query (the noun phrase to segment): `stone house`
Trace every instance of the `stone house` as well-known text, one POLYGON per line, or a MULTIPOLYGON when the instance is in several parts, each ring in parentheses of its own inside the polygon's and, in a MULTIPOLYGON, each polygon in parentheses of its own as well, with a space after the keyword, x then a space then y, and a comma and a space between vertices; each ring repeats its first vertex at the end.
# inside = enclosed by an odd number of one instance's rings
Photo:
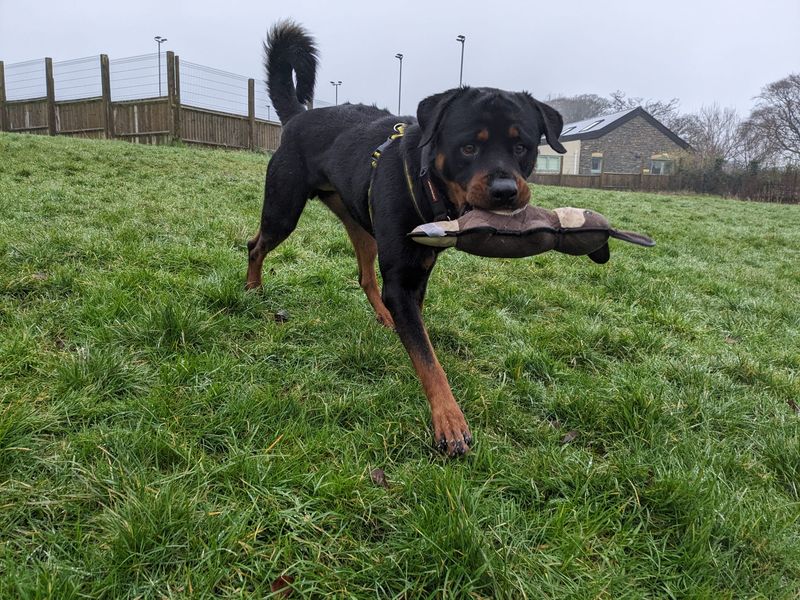
POLYGON ((692 149, 689 144, 657 120, 640 106, 614 114, 601 116, 565 125, 559 140, 568 151, 565 155, 558 154, 545 144, 540 145, 535 172, 539 174, 559 174, 598 175, 602 173, 614 173, 667 175, 675 172, 680 158, 692 149))

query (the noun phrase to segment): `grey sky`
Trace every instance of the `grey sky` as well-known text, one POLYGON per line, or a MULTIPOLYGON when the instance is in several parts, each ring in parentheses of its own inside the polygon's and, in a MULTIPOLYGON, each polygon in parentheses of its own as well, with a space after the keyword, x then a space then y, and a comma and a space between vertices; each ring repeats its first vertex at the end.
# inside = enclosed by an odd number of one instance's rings
POLYGON ((48 56, 61 60, 106 53, 113 59, 156 51, 153 35, 168 37, 167 47, 186 60, 262 79, 261 43, 268 24, 289 16, 304 24, 316 38, 322 55, 316 97, 332 103, 335 94, 330 79, 342 80, 338 100, 371 103, 397 110, 398 62, 393 55, 403 52, 403 114, 413 113, 419 100, 429 94, 458 85, 460 47, 454 37, 466 34, 464 83, 530 91, 543 100, 550 94, 607 93, 620 88, 632 96, 661 99, 680 98, 682 112, 691 112, 713 102, 734 107, 745 117, 763 85, 800 70, 800 0, 762 0, 758 2, 681 0, 657 3, 627 0, 549 2, 498 0, 447 2, 422 1, 386 2, 285 0, 118 2, 107 0, 51 1, 0 0, 0 60, 10 63, 48 56))

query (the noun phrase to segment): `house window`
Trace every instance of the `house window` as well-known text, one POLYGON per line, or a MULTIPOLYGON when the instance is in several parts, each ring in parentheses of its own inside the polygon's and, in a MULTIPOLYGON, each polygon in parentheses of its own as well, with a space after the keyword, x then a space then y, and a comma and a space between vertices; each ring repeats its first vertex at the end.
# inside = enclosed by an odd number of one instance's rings
POLYGON ((539 173, 544 173, 548 174, 553 173, 561 173, 561 161, 562 157, 560 156, 540 155, 537 159, 535 171, 539 173))
POLYGON ((603 160, 602 156, 598 157, 591 157, 591 174, 596 175, 602 173, 603 165, 603 160))
POLYGON ((651 160, 650 167, 650 174, 655 175, 671 175, 673 172, 673 161, 669 160, 657 160, 653 159, 655 160, 651 160))
POLYGON ((580 130, 580 132, 585 132, 590 130, 596 126, 604 121, 604 119, 600 119, 593 122, 580 130))

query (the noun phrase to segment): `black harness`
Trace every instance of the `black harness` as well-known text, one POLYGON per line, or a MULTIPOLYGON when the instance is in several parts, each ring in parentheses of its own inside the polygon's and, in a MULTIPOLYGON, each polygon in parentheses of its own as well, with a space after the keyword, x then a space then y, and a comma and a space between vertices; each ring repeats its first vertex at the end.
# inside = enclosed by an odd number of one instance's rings
MULTIPOLYGON (((450 220, 450 214, 445 200, 441 198, 432 181, 429 172, 431 144, 428 144, 422 148, 420 176, 425 194, 424 194, 433 215, 433 221, 450 220)), ((379 160, 383 152, 396 140, 404 136, 407 123, 398 123, 393 128, 394 133, 387 138, 379 147, 374 150, 371 156, 371 165, 372 169, 368 191, 368 205, 370 221, 373 221, 372 193, 374 180, 379 160)), ((418 202, 415 192, 414 182, 411 177, 407 162, 403 157, 404 174, 415 211, 423 222, 427 222, 418 202)))

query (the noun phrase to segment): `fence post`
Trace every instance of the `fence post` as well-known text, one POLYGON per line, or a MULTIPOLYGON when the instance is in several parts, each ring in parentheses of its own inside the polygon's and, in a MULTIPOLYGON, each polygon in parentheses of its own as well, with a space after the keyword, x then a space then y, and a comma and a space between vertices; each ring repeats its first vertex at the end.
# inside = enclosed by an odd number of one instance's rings
POLYGON ((56 121, 55 90, 53 72, 53 65, 52 58, 46 56, 45 60, 47 105, 48 125, 49 135, 55 136, 57 132, 56 121))
POLYGON ((4 66, 4 62, 0 60, 0 131, 6 131, 8 127, 6 124, 6 92, 5 87, 4 66))
POLYGON ((248 81, 248 113, 249 133, 248 146, 252 152, 255 148, 255 80, 251 77, 248 81))
POLYGON ((101 54, 100 57, 102 100, 104 128, 104 134, 106 139, 112 139, 114 136, 114 131, 113 114, 111 102, 110 72, 109 59, 106 54, 101 54))
POLYGON ((168 127, 172 141, 179 138, 178 133, 179 119, 176 113, 176 96, 175 73, 175 56, 173 51, 167 51, 166 56, 167 66, 168 118, 168 127))
POLYGON ((179 56, 175 55, 174 58, 174 89, 173 93, 174 107, 174 132, 177 139, 182 139, 181 112, 180 74, 179 56))

